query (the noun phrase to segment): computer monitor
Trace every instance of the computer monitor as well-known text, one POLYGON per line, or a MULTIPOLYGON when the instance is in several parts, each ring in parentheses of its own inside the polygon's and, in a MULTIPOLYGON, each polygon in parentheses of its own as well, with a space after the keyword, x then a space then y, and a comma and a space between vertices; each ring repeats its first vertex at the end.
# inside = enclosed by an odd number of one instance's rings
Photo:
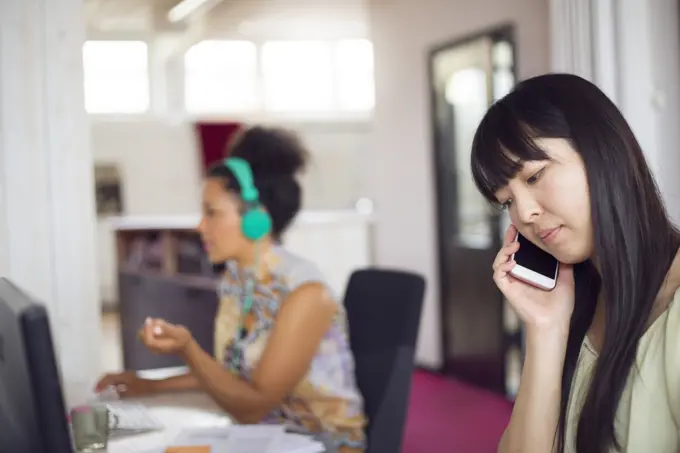
POLYGON ((0 277, 0 453, 73 453, 73 449, 59 374, 55 356, 47 311, 44 306, 36 302, 6 279, 0 277))

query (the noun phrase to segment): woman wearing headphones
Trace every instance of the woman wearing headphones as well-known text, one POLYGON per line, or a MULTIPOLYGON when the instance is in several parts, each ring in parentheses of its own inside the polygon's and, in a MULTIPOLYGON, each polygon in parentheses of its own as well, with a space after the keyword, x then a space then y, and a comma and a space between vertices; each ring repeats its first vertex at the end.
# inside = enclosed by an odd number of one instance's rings
POLYGON ((144 380, 129 372, 104 376, 97 385, 98 390, 113 386, 123 389, 120 396, 138 396, 170 391, 202 389, 239 423, 279 423, 314 432, 330 434, 341 453, 360 453, 365 448, 363 402, 355 382, 353 357, 349 347, 345 312, 341 303, 334 299, 322 275, 314 264, 292 254, 279 245, 279 239, 300 209, 302 193, 295 176, 304 166, 307 154, 295 136, 283 131, 255 127, 244 132, 231 147, 230 158, 210 168, 203 190, 203 215, 199 230, 211 261, 225 269, 218 289, 220 301, 215 323, 215 358, 203 351, 186 328, 157 319, 148 319, 140 335, 148 348, 156 353, 177 354, 184 359, 190 370, 188 374, 159 381, 144 380))

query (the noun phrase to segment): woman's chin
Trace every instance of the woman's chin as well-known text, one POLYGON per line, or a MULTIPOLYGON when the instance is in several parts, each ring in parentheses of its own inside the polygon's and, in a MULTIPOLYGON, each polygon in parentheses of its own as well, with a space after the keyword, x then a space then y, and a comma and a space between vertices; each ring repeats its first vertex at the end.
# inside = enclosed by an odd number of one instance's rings
POLYGON ((588 255, 573 253, 574 254, 566 253, 555 254, 554 256, 559 262, 565 264, 570 265, 574 265, 582 263, 588 259, 588 255))

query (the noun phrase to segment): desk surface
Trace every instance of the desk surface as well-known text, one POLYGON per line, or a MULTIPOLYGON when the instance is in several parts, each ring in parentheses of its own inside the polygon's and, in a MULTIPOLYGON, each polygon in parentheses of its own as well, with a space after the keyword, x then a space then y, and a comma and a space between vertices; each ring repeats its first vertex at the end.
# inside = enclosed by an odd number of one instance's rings
MULTIPOLYGON (((125 402, 143 404, 155 418, 165 426, 165 430, 132 436, 119 437, 110 439, 108 448, 105 453, 141 453, 161 451, 173 441, 182 430, 187 428, 218 427, 229 426, 232 422, 228 415, 224 413, 208 395, 202 392, 179 392, 156 395, 144 398, 126 399, 125 402)), ((68 382, 64 387, 66 403, 68 407, 73 407, 91 400, 93 396, 91 384, 68 382)), ((140 377, 150 379, 161 379, 182 374, 187 371, 187 367, 178 367, 144 371, 139 373, 140 377)))
MULTIPOLYGON (((226 427, 232 425, 232 419, 204 392, 178 392, 162 394, 143 398, 128 399, 124 401, 144 405, 155 418, 165 426, 164 430, 156 432, 110 439, 108 449, 104 453, 160 453, 166 447, 172 443, 182 430, 189 428, 205 428, 226 427)), ((81 384, 71 383, 65 387, 67 403, 70 407, 85 402, 90 393, 87 386, 81 384)), ((150 379, 161 379, 185 373, 187 367, 176 367, 147 371, 137 373, 142 377, 150 379)), ((326 444, 326 453, 333 453, 337 452, 322 435, 316 439, 326 444)))
POLYGON ((152 415, 165 425, 164 431, 116 438, 111 439, 106 453, 145 453, 149 451, 160 451, 171 443, 183 429, 192 428, 229 426, 231 422, 230 418, 204 393, 190 392, 192 393, 177 393, 165 394, 146 398, 130 399, 126 401, 142 404, 146 406, 152 415))

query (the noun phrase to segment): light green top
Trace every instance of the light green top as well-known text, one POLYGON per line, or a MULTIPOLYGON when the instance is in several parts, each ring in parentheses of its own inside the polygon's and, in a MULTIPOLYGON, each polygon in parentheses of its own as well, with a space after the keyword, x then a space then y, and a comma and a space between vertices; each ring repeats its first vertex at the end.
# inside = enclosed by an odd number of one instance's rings
MULTIPOLYGON (((622 453, 677 453, 680 448, 680 291, 677 290, 669 307, 648 329, 639 342, 636 364, 632 369, 622 395, 617 412, 615 426, 617 437, 622 447, 622 453)), ((566 438, 567 442, 566 453, 575 453, 576 426, 579 414, 597 358, 597 353, 586 337, 582 345, 572 384, 568 413, 566 438)))

